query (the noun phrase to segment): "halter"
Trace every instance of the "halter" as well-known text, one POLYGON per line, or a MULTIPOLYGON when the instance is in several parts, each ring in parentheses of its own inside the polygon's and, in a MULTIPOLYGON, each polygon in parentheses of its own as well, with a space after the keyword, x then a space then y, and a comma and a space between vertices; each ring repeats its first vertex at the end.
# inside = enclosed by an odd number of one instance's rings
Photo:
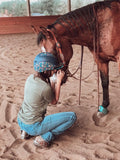
POLYGON ((52 35, 55 41, 56 45, 56 49, 58 52, 64 66, 65 66, 65 62, 63 53, 62 52, 60 43, 58 42, 56 38, 54 33, 49 29, 46 30, 49 31, 52 35))

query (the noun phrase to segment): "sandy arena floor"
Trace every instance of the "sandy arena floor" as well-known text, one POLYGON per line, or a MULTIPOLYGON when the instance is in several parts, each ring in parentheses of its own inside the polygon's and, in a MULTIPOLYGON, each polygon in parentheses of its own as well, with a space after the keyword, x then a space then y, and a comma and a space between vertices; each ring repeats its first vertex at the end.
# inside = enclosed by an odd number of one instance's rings
MULTIPOLYGON (((29 74, 33 73, 33 61, 35 56, 39 53, 39 49, 36 43, 36 34, 15 34, 11 35, 1 35, 0 42, 0 101, 0 159, 5 160, 120 160, 120 76, 119 76, 117 63, 110 62, 110 97, 109 114, 98 121, 94 121, 94 114, 97 110, 97 79, 96 64, 93 69, 94 62, 92 55, 86 48, 84 53, 83 72, 83 79, 93 70, 93 74, 88 78, 82 81, 81 105, 78 104, 79 98, 79 81, 72 78, 69 78, 66 84, 65 83, 62 87, 59 103, 55 106, 49 105, 47 114, 51 114, 59 112, 68 111, 72 111, 76 112, 77 116, 77 121, 73 128, 70 129, 62 135, 57 138, 53 143, 49 149, 42 149, 36 148, 33 144, 34 137, 28 140, 21 140, 19 127, 17 123, 17 114, 23 99, 24 85, 25 81, 29 74)), ((70 67, 71 73, 75 71, 79 64, 80 58, 80 46, 74 46, 74 54, 72 59, 70 63, 70 67)), ((100 101, 102 101, 102 90, 100 86, 100 101)), ((79 77, 79 72, 77 72, 76 77, 80 78, 79 77)))

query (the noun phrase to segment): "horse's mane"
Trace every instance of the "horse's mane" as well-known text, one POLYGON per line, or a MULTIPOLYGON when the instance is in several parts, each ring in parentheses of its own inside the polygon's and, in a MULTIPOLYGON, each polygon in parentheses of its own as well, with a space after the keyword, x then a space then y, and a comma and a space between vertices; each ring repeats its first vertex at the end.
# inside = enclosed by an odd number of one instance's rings
POLYGON ((59 24, 66 28, 66 31, 68 31, 68 26, 70 31, 72 28, 72 31, 75 27, 75 30, 77 26, 78 30, 81 25, 81 30, 83 26, 84 28, 84 25, 81 20, 80 18, 82 18, 84 22, 87 22, 87 24, 90 28, 92 26, 89 26, 89 22, 92 21, 94 15, 93 10, 91 5, 86 6, 88 7, 83 7, 70 12, 63 15, 56 20, 53 25, 54 26, 57 24, 59 24), (67 24, 67 28, 66 25, 63 24, 67 24))
MULTIPOLYGON (((70 12, 63 15, 58 18, 57 19, 53 24, 47 26, 48 29, 52 29, 56 30, 56 24, 60 24, 61 26, 65 28, 66 32, 68 32, 72 35, 73 32, 71 31, 75 30, 74 34, 75 32, 77 35, 77 31, 79 31, 79 29, 83 30, 86 24, 88 28, 92 33, 94 31, 95 23, 95 12, 96 14, 98 10, 102 10, 108 7, 109 8, 111 9, 111 3, 114 2, 120 2, 120 0, 105 0, 105 1, 93 3, 83 7, 70 12)), ((42 32, 40 32, 38 36, 37 44, 38 42, 38 44, 44 39, 46 39, 46 37, 44 33, 42 32)))
POLYGON ((65 14, 59 17, 53 24, 48 26, 49 29, 54 28, 55 28, 55 25, 58 24, 62 25, 65 29, 66 27, 66 31, 68 31, 68 29, 64 24, 67 24, 68 24, 69 27, 73 29, 77 26, 78 26, 78 30, 80 26, 82 30, 82 27, 84 27, 84 25, 81 20, 80 17, 84 20, 89 28, 89 29, 93 29, 93 19, 95 15, 94 16, 93 5, 96 13, 98 9, 105 9, 106 7, 111 8, 111 2, 120 2, 120 0, 106 0, 102 2, 97 2, 93 4, 90 4, 81 8, 75 10, 65 14), (63 25, 63 21, 64 23, 63 25))

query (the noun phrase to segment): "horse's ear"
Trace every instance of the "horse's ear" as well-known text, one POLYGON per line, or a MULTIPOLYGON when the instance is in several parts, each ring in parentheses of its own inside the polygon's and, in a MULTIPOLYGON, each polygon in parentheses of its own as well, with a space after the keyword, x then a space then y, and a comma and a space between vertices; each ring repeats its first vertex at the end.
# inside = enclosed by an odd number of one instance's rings
POLYGON ((43 34, 47 34, 47 29, 43 26, 41 26, 39 27, 41 32, 43 32, 43 34))
POLYGON ((39 34, 40 31, 38 26, 35 26, 31 25, 32 29, 34 33, 39 34))
POLYGON ((52 34, 51 36, 50 32, 48 32, 47 28, 43 27, 45 26, 40 26, 41 31, 45 36, 49 38, 49 37, 52 38, 52 34))
POLYGON ((32 29, 34 32, 35 33, 39 34, 41 32, 46 35, 48 34, 47 29, 43 26, 37 26, 31 25, 32 29))

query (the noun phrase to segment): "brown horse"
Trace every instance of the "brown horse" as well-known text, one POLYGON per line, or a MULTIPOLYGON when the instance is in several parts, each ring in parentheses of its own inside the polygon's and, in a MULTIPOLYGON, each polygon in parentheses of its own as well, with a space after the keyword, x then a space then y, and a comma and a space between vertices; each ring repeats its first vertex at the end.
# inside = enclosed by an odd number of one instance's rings
POLYGON ((54 23, 50 25, 45 28, 41 28, 41 32, 39 29, 35 31, 39 32, 38 37, 38 46, 40 43, 41 50, 44 51, 51 52, 51 53, 56 55, 64 64, 64 70, 66 70, 71 59, 73 54, 72 44, 76 44, 84 46, 87 46, 92 53, 97 64, 100 72, 101 81, 103 90, 103 100, 101 108, 99 108, 99 113, 107 114, 107 108, 109 104, 109 61, 113 61, 118 62, 119 66, 119 71, 120 69, 120 0, 106 0, 108 1, 94 3, 68 13, 59 17, 54 23))

